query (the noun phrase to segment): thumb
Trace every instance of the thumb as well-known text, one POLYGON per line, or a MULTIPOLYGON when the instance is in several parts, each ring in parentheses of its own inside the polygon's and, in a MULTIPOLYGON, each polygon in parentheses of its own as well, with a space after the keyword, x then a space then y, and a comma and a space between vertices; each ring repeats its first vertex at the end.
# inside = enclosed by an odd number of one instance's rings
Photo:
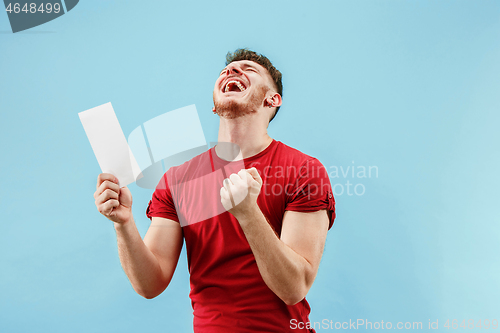
POLYGON ((119 200, 120 204, 127 207, 131 207, 132 205, 132 196, 130 190, 125 186, 120 188, 119 196, 119 200))
POLYGON ((254 167, 245 170, 261 185, 262 185, 263 181, 258 171, 255 167, 254 167))

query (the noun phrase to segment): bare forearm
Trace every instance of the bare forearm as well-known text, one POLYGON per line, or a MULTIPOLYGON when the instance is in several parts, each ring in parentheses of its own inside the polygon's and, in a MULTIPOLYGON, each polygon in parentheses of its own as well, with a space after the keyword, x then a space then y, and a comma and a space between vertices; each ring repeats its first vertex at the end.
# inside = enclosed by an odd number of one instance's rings
POLYGON ((258 207, 249 214, 238 218, 244 232, 254 255, 260 272, 265 282, 270 289, 288 305, 292 305, 298 302, 304 298, 312 284, 315 275, 309 262, 280 240, 258 207))
POLYGON ((153 298, 160 294, 168 283, 162 276, 161 268, 157 259, 153 253, 147 248, 138 231, 133 218, 125 223, 114 223, 117 236, 118 251, 121 264, 135 291, 142 296, 146 298, 153 298))

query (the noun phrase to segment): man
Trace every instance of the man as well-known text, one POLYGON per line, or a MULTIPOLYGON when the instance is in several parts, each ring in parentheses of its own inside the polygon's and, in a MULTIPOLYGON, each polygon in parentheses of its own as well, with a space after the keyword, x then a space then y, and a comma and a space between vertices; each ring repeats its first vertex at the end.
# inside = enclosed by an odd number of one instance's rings
POLYGON ((310 309, 305 297, 315 278, 321 258, 327 233, 335 217, 334 200, 327 172, 319 161, 269 137, 266 130, 282 103, 281 74, 266 57, 245 49, 240 49, 227 55, 227 62, 215 84, 213 95, 214 105, 213 112, 221 117, 217 145, 180 166, 169 169, 158 184, 146 214, 153 221, 143 241, 139 235, 131 212, 132 198, 127 187, 119 188, 116 178, 109 174, 99 174, 95 196, 97 209, 115 224, 121 263, 135 291, 146 298, 157 297, 168 285, 176 267, 184 238, 186 243, 191 286, 190 296, 194 315, 194 331, 200 333, 219 332, 283 332, 314 331, 305 329, 310 309))

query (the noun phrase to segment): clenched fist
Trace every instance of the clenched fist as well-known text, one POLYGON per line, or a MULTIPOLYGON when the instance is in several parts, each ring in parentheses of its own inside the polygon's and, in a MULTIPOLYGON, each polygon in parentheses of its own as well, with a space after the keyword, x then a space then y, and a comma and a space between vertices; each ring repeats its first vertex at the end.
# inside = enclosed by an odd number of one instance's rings
POLYGON ((220 191, 221 198, 221 202, 224 208, 236 217, 243 215, 255 208, 258 196, 260 192, 263 182, 256 168, 254 168, 240 170, 237 174, 232 174, 224 180, 223 185, 220 191))
POLYGON ((98 211, 112 221, 118 223, 124 223, 128 221, 132 218, 132 195, 127 187, 119 187, 117 178, 111 174, 103 173, 98 176, 97 185, 97 189, 94 194, 95 202, 98 211))

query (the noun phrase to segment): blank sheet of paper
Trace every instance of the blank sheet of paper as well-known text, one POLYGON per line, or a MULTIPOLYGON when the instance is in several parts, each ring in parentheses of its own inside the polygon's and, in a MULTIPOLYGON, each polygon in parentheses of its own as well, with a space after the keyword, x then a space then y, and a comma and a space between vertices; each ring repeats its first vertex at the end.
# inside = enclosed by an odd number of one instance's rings
POLYGON ((80 119, 95 155, 103 173, 110 173, 114 175, 118 178, 120 187, 122 187, 134 182, 141 176, 141 171, 132 153, 110 102, 100 106, 78 113, 80 119))

